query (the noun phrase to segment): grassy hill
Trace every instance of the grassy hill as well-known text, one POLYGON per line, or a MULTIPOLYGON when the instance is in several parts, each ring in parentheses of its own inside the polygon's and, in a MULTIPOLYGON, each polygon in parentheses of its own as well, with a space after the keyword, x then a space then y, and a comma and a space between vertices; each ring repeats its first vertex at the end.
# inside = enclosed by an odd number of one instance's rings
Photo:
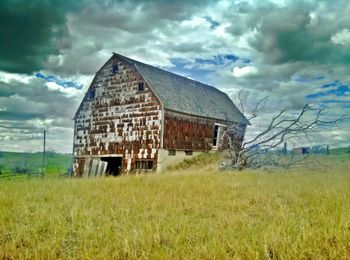
POLYGON ((338 155, 341 154, 350 154, 350 150, 349 146, 348 148, 342 147, 344 148, 335 148, 330 150, 330 154, 338 155))
POLYGON ((350 156, 323 156, 319 155, 309 159, 317 166, 284 171, 265 172, 261 171, 227 172, 218 172, 215 160, 211 156, 207 161, 205 155, 176 167, 163 174, 142 174, 138 176, 123 176, 115 178, 85 179, 36 178, 25 181, 16 181, 0 182, 0 259, 18 259, 31 258, 54 259, 60 258, 97 259, 133 259, 140 258, 163 259, 224 259, 350 259, 350 172, 350 156))
MULTIPOLYGON (((0 152, 0 169, 4 175, 7 174, 16 173, 20 174, 27 173, 37 173, 41 172, 43 156, 41 152, 33 153, 27 153, 5 152, 0 152)), ((46 152, 45 169, 45 173, 49 174, 53 174, 64 173, 71 164, 71 155, 67 154, 62 154, 51 152, 46 152)))

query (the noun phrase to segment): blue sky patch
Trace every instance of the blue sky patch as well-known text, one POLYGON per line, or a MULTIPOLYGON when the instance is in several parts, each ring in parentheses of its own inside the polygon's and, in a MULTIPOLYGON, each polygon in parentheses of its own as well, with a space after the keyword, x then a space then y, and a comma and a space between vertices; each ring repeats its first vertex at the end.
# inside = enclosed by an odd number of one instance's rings
POLYGON ((193 61, 185 59, 181 59, 177 58, 169 60, 175 66, 171 67, 166 67, 166 69, 174 73, 179 74, 186 77, 189 77, 195 80, 203 82, 208 82, 208 79, 206 79, 208 72, 213 71, 215 66, 221 66, 227 64, 231 64, 242 60, 247 63, 252 61, 247 59, 243 59, 233 54, 219 54, 207 59, 198 58, 193 61), (207 65, 214 65, 214 66, 205 66, 207 65))
POLYGON ((247 64, 251 63, 253 61, 249 60, 251 59, 241 58, 242 63, 247 64))
POLYGON ((325 78, 324 76, 320 75, 318 76, 317 77, 316 75, 315 80, 321 80, 325 78))
POLYGON ((291 77, 292 79, 293 80, 298 82, 305 83, 311 82, 324 79, 324 76, 321 75, 313 77, 314 76, 303 76, 296 74, 291 77))
POLYGON ((65 80, 64 80, 57 76, 53 75, 47 75, 47 76, 39 72, 38 72, 34 74, 37 78, 39 78, 43 79, 48 82, 53 82, 63 87, 64 88, 72 88, 79 89, 79 90, 83 88, 83 85, 77 83, 73 81, 65 80))
POLYGON ((341 84, 342 83, 338 80, 336 80, 332 83, 330 83, 322 85, 321 88, 326 88, 340 86, 341 84))
POLYGON ((347 109, 350 108, 350 102, 345 100, 337 100, 331 99, 333 100, 323 100, 322 102, 327 108, 330 105, 334 105, 339 108, 343 109, 347 109))
POLYGON ((232 62, 233 63, 240 59, 239 58, 239 57, 235 55, 231 54, 219 54, 212 57, 214 58, 211 59, 203 59, 199 58, 195 59, 195 63, 200 64, 207 64, 218 65, 222 65, 228 62, 232 62))
POLYGON ((224 53, 222 54, 218 54, 206 59, 202 58, 198 58, 194 60, 185 59, 181 58, 174 58, 169 61, 174 65, 171 67, 165 67, 163 68, 171 72, 202 82, 210 83, 212 79, 208 77, 214 72, 219 68, 225 66, 230 65, 234 63, 239 62, 247 64, 253 62, 249 59, 241 58, 233 54, 224 53))
POLYGON ((323 103, 326 103, 335 104, 333 103, 338 104, 349 104, 349 101, 343 100, 324 100, 323 103))
MULTIPOLYGON (((311 99, 316 99, 322 97, 334 96, 337 97, 349 97, 350 95, 350 88, 349 86, 342 83, 338 80, 333 81, 335 82, 324 84, 319 87, 323 90, 317 93, 307 95, 306 98, 311 99)), ((327 103, 341 103, 344 101, 332 99, 330 100, 323 100, 320 102, 327 103)))
POLYGON ((186 66, 191 64, 190 61, 189 61, 185 59, 172 59, 169 61, 175 66, 171 67, 167 67, 166 70, 168 70, 176 74, 183 75, 181 76, 189 77, 195 80, 203 82, 205 81, 205 76, 208 71, 208 70, 201 69, 197 68, 187 68, 186 66))
POLYGON ((214 20, 209 16, 204 16, 206 17, 203 17, 206 21, 210 23, 211 26, 209 27, 212 29, 214 29, 218 27, 219 25, 220 27, 220 23, 214 20))

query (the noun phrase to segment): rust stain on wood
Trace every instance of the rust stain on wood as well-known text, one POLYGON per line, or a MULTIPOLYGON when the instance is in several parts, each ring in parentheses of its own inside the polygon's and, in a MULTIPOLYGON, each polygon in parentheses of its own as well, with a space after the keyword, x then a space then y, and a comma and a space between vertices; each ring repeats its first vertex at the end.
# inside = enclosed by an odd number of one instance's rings
MULTIPOLYGON (((157 152, 160 144, 161 124, 160 120, 162 111, 160 103, 147 84, 132 66, 124 64, 120 61, 113 59, 99 71, 94 80, 85 99, 75 119, 75 123, 76 131, 75 136, 74 155, 78 158, 82 156, 99 156, 111 154, 121 154, 123 157, 122 168, 126 171, 133 171, 135 159, 145 159, 152 160, 156 166, 157 152), (144 82, 144 91, 139 91, 138 86, 140 82, 144 82), (118 65, 118 72, 113 74, 112 65, 118 65)), ((78 159, 78 170, 81 175, 84 161, 84 159, 78 159)))

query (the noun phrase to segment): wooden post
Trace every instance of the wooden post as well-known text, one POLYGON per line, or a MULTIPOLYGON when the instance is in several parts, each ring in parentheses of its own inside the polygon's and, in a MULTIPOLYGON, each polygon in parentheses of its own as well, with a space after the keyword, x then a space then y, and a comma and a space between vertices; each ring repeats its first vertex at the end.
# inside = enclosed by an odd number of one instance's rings
POLYGON ((286 156, 287 154, 287 142, 285 142, 284 145, 283 151, 286 156))
POLYGON ((43 139, 44 137, 43 144, 43 160, 42 171, 42 175, 44 178, 45 170, 45 160, 46 144, 46 130, 44 130, 44 134, 43 139))

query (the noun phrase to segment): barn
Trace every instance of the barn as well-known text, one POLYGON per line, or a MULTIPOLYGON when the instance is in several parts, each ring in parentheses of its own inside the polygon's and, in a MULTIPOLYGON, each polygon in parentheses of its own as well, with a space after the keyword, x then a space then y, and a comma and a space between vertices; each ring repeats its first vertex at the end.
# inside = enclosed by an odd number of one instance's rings
POLYGON ((226 94, 213 87, 146 64, 115 53, 111 57, 97 72, 74 117, 73 165, 74 173, 79 176, 94 176, 102 174, 118 175, 124 173, 153 170, 161 171, 169 165, 204 151, 214 151, 219 148, 222 133, 228 125, 237 124, 244 129, 249 122, 226 94))

